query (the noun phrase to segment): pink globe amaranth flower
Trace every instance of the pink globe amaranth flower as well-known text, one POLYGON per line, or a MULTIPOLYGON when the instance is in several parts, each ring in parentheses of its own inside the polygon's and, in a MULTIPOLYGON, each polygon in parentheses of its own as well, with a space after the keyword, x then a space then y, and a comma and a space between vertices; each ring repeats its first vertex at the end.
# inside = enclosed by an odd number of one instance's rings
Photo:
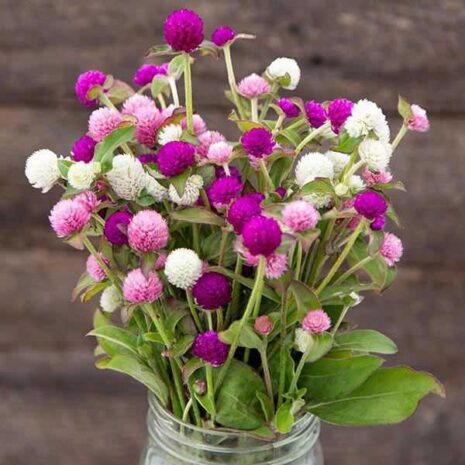
POLYGON ((354 106, 353 102, 347 99, 343 98, 338 98, 329 103, 327 114, 331 123, 332 129, 334 133, 339 134, 341 128, 345 122, 352 113, 353 106, 354 106))
POLYGON ((180 9, 172 12, 165 21, 164 28, 164 36, 165 40, 171 47, 174 51, 183 51, 188 53, 194 51, 202 42, 204 38, 203 25, 202 19, 198 14, 191 10, 187 9, 180 9))
POLYGON ((157 270, 164 268, 166 262, 167 256, 168 255, 164 252, 160 252, 155 262, 154 268, 157 270))
POLYGON ((137 156, 137 157, 142 164, 151 164, 156 163, 156 153, 145 153, 137 156))
POLYGON ((101 108, 96 110, 90 115, 88 125, 88 131, 90 135, 95 141, 99 142, 102 140, 112 132, 117 129, 123 121, 123 118, 121 114, 118 110, 110 108, 101 108))
POLYGON ((73 200, 76 202, 82 203, 82 204, 90 213, 94 212, 101 202, 97 197, 95 193, 91 191, 85 191, 75 196, 73 200))
POLYGON ((370 227, 373 231, 378 231, 383 229, 385 225, 385 220, 386 222, 384 215, 380 215, 371 222, 370 227))
MULTIPOLYGON (((89 255, 89 256, 86 262, 86 271, 91 277, 94 281, 98 282, 102 281, 107 278, 106 273, 97 260, 93 255, 89 255)), ((110 264, 109 260, 101 253, 98 253, 101 259, 108 267, 110 264)))
POLYGON ((255 73, 254 73, 246 77, 241 80, 238 85, 238 90, 241 95, 250 99, 262 97, 270 92, 271 89, 269 83, 263 78, 255 73))
POLYGON ((226 219, 232 225, 234 230, 236 234, 241 234, 244 226, 249 220, 255 216, 260 215, 262 211, 260 204, 255 198, 248 196, 244 196, 234 201, 229 208, 226 219))
POLYGON ((222 166, 216 166, 215 169, 215 174, 216 178, 231 176, 235 177, 241 180, 241 174, 237 167, 233 166, 229 166, 229 174, 227 174, 222 166))
POLYGON ((149 303, 155 301, 161 296, 163 289, 163 285, 157 274, 155 272, 149 271, 145 274, 143 273, 142 269, 138 268, 129 272, 124 281, 123 286, 123 294, 125 299, 132 304, 145 303, 149 303))
POLYGON ((198 305, 205 310, 215 310, 225 306, 231 301, 231 287, 229 279, 225 276, 219 273, 213 272, 205 272, 198 280, 192 289, 192 293, 198 305))
POLYGON ((285 206, 282 212, 282 220, 284 224, 294 232, 299 232, 315 228, 320 217, 319 213, 312 204, 303 200, 296 200, 285 206))
POLYGON ((307 101, 304 105, 306 116, 309 123, 313 128, 318 128, 322 126, 328 119, 328 115, 326 110, 320 103, 313 101, 307 101))
POLYGON ((268 315, 263 315, 256 318, 254 325, 254 329, 256 333, 262 336, 266 336, 270 334, 272 332, 273 328, 273 323, 268 315))
MULTIPOLYGON (((158 111, 154 101, 148 97, 144 95, 138 94, 134 94, 126 100, 123 104, 122 110, 122 114, 127 115, 133 116, 139 119, 139 113, 143 110, 147 110, 148 112, 156 110, 158 111)), ((141 117, 145 117, 143 111, 141 117)))
POLYGON ((273 151, 275 146, 275 142, 273 138, 272 133, 266 129, 262 128, 254 128, 250 130, 245 132, 244 132, 241 138, 241 143, 248 154, 253 157, 260 158, 270 155, 273 151))
POLYGON ((195 149, 193 145, 183 141, 172 141, 162 146, 158 152, 157 157, 157 162, 159 170, 164 176, 171 177, 178 176, 195 163, 195 149))
POLYGON ((287 98, 280 98, 277 102, 277 104, 281 109, 283 111, 287 118, 294 118, 300 115, 301 111, 300 109, 291 99, 287 98))
POLYGON ((285 273, 288 268, 288 258, 286 254, 272 253, 266 257, 266 261, 265 274, 266 278, 271 279, 279 279, 285 273))
POLYGON ((382 215, 387 211, 387 203, 383 196, 377 192, 371 191, 365 191, 358 194, 355 199, 354 206, 355 210, 361 215, 370 220, 373 220, 382 215))
POLYGON ((370 186, 378 184, 388 183, 392 181, 393 177, 391 173, 386 171, 381 171, 377 173, 370 171, 366 166, 362 173, 362 176, 367 185, 370 186))
POLYGON ((218 47, 222 47, 228 42, 234 39, 236 33, 234 29, 228 26, 220 26, 215 29, 211 35, 211 41, 218 47))
POLYGON ((120 246, 128 244, 127 229, 131 221, 132 217, 131 213, 124 211, 116 212, 110 215, 107 219, 104 226, 104 234, 107 240, 114 245, 120 246))
POLYGON ((233 201, 240 196, 243 188, 243 183, 236 177, 230 176, 226 176, 217 179, 208 187, 207 192, 208 198, 215 208, 219 208, 227 206, 233 201))
POLYGON ((49 218, 52 227, 58 236, 59 237, 65 237, 80 231, 87 225, 91 218, 91 213, 82 202, 76 202, 74 199, 60 200, 52 209, 50 213, 49 218))
POLYGON ((328 330, 331 326, 331 322, 330 318, 326 312, 321 309, 316 310, 310 310, 305 317, 302 322, 302 327, 305 331, 309 333, 314 334, 320 333, 328 330))
POLYGON ((152 147, 156 145, 157 141, 157 133, 165 119, 162 113, 155 107, 152 108, 148 107, 138 109, 136 117, 137 119, 135 135, 138 141, 142 144, 148 147, 152 147))
POLYGON ((412 115, 408 122, 408 127, 411 131, 420 132, 425 132, 429 130, 430 125, 426 110, 416 104, 412 104, 411 107, 412 115))
POLYGON ((380 253, 381 255, 389 266, 394 266, 395 263, 399 261, 403 254, 403 248, 402 241, 394 234, 389 232, 385 232, 383 238, 380 249, 380 253))
POLYGON ((192 354, 208 363, 214 367, 219 367, 225 363, 229 353, 230 346, 224 343, 220 340, 217 332, 211 330, 206 332, 198 334, 192 347, 192 354))
POLYGON ((268 218, 263 216, 255 216, 248 221, 244 226, 242 232, 243 241, 244 245, 252 255, 264 255, 265 257, 273 253, 278 248, 281 243, 282 233, 277 221, 272 218, 268 218))
POLYGON ((144 86, 150 84, 155 76, 160 75, 168 75, 168 63, 159 66, 154 64, 144 64, 139 67, 136 72, 133 79, 134 83, 140 86, 144 86))
POLYGON ((88 163, 93 159, 95 148, 97 142, 91 137, 86 134, 75 141, 71 150, 71 156, 73 161, 77 162, 82 161, 88 163))
POLYGON ((287 190, 283 187, 277 187, 275 191, 281 198, 282 200, 286 195, 287 190))
POLYGON ((153 252, 166 246, 169 239, 169 231, 167 223, 159 213, 153 210, 144 210, 137 213, 132 219, 128 227, 128 239, 130 247, 137 252, 153 252))
MULTIPOLYGON (((199 136, 207 131, 207 126, 205 122, 201 116, 197 114, 193 114, 193 129, 195 136, 199 136)), ((183 130, 187 130, 187 118, 183 118, 181 121, 181 126, 183 130)))
POLYGON ((89 70, 79 75, 75 85, 75 91, 78 98, 81 103, 87 107, 94 108, 98 105, 99 101, 98 99, 89 99, 87 95, 90 90, 94 87, 98 86, 102 86, 105 82, 106 78, 106 74, 101 71, 97 70, 89 70))
POLYGON ((227 164, 230 160, 232 155, 233 149, 231 145, 226 142, 217 142, 212 144, 211 144, 208 150, 207 154, 207 158, 215 163, 222 165, 227 164))
POLYGON ((200 144, 197 148, 197 152, 203 157, 206 157, 209 147, 214 143, 222 141, 225 142, 226 138, 220 133, 216 131, 207 131, 197 136, 200 144))

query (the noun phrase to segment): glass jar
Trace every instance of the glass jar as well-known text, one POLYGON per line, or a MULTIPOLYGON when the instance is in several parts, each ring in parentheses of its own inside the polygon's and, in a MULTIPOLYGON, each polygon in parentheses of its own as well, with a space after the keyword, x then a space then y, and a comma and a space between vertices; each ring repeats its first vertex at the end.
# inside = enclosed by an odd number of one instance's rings
POLYGON ((292 431, 272 441, 268 441, 254 437, 245 432, 234 432, 205 429, 184 423, 162 408, 154 396, 150 395, 147 421, 148 427, 148 439, 139 465, 221 465, 225 464, 236 465, 323 465, 323 457, 322 450, 319 440, 320 424, 318 419, 311 415, 307 415, 297 421, 292 431))

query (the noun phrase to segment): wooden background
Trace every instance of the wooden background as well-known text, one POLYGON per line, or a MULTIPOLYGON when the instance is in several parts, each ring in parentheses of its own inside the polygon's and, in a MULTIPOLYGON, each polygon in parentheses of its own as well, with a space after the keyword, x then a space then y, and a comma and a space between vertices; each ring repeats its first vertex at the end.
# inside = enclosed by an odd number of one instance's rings
MULTIPOLYGON (((410 193, 398 196, 398 210, 403 218, 406 252, 397 283, 382 297, 371 297, 353 314, 359 324, 380 329, 397 341, 401 351, 394 361, 434 372, 446 385, 447 401, 431 398, 422 404, 414 418, 397 427, 347 429, 325 426, 322 435, 328 464, 347 465, 458 465, 465 464, 464 432, 465 382, 463 360, 465 285, 465 217, 463 213, 465 161, 465 45, 465 0, 359 0, 205 1, 179 2, 155 0, 0 0, 0 198, 2 267, 0 273, 0 465, 123 465, 136 464, 145 434, 145 390, 122 376, 99 372, 93 367, 92 342, 82 337, 90 328, 93 305, 69 304, 69 292, 82 270, 85 256, 60 244, 48 227, 46 216, 58 193, 44 197, 28 186, 23 175, 24 159, 36 148, 47 147, 65 155, 74 140, 85 131, 87 114, 75 101, 73 89, 76 76, 85 69, 100 68, 123 79, 130 79, 148 46, 161 41, 163 19, 170 10, 182 5, 197 9, 205 20, 207 30, 224 23, 258 35, 256 43, 239 43, 233 52, 238 76, 261 70, 277 55, 297 57, 304 73, 297 93, 304 98, 322 100, 343 96, 355 99, 365 96, 380 103, 388 111, 396 132, 399 122, 394 112, 398 93, 429 109, 433 129, 426 135, 411 134, 401 146, 393 162, 394 173, 407 184, 410 193)), ((209 123, 234 136, 234 129, 225 121, 226 107, 222 93, 225 83, 223 64, 206 58, 194 68, 195 101, 209 123)))

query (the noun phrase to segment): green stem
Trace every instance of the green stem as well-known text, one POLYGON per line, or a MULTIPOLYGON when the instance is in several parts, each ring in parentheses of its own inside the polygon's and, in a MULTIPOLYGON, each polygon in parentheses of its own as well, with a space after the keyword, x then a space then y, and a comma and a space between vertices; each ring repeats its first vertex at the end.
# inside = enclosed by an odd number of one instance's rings
MULTIPOLYGON (((226 316, 226 325, 229 325, 231 322, 236 320, 237 318, 240 294, 240 287, 241 285, 239 281, 235 279, 232 286, 232 297, 231 302, 228 308, 226 316)), ((237 255, 235 268, 234 273, 240 276, 242 273, 242 259, 238 253, 237 255)))
POLYGON ((226 250, 226 248, 229 232, 225 229, 223 229, 221 238, 219 254, 218 265, 221 266, 223 265, 224 258, 226 250))
POLYGON ((349 310, 350 306, 345 306, 342 311, 336 323, 331 330, 331 334, 333 338, 336 334, 339 327, 343 321, 348 310, 349 310))
POLYGON ((262 363, 264 378, 266 389, 269 397, 272 402, 273 402, 273 391, 270 371, 268 363, 267 355, 266 350, 266 344, 264 350, 260 350, 260 355, 262 363))
POLYGON ((275 95, 280 85, 275 82, 274 82, 271 87, 270 93, 263 105, 260 114, 260 118, 262 121, 266 117, 269 107, 272 102, 275 95))
POLYGON ((289 392, 293 393, 297 387, 297 383, 300 377, 302 371, 308 358, 313 345, 312 344, 308 344, 308 346, 305 351, 300 360, 293 378, 290 387, 289 392))
POLYGON ((194 223, 193 226, 193 245, 194 249, 199 256, 200 253, 200 226, 198 223, 194 223))
POLYGON ((182 416, 182 420, 183 422, 187 422, 190 408, 191 408, 193 403, 193 399, 191 398, 190 398, 187 403, 182 416))
POLYGON ((356 271, 363 267, 364 265, 373 259, 373 257, 369 256, 367 256, 359 262, 347 270, 340 276, 334 281, 333 285, 336 286, 342 283, 351 275, 356 271))
POLYGON ((194 134, 193 125, 193 113, 192 90, 192 85, 191 62, 191 58, 188 53, 184 53, 185 63, 184 77, 185 93, 185 103, 187 123, 187 129, 190 134, 194 134))
POLYGON ((393 142, 392 143, 392 150, 394 151, 396 149, 400 142, 406 134, 408 130, 408 126, 404 123, 401 127, 393 142))
POLYGON ((321 126, 317 129, 312 130, 300 143, 300 144, 296 147, 295 152, 297 156, 303 149, 307 144, 320 135, 329 127, 330 123, 328 122, 321 126))
MULTIPOLYGON (((207 391, 207 397, 209 398, 210 402, 212 408, 211 419, 214 423, 216 417, 215 398, 215 391, 213 377, 213 372, 211 364, 207 364, 206 367, 207 391)), ((211 312, 207 312, 207 317, 209 330, 213 330, 213 322, 211 312)))
POLYGON ((177 89, 176 82, 175 78, 172 76, 168 76, 168 82, 170 87, 172 99, 175 107, 178 108, 180 105, 179 97, 177 89))
POLYGON ((226 44, 223 48, 228 79, 229 84, 233 99, 241 119, 245 119, 244 113, 238 93, 237 88, 232 61, 231 55, 230 44, 226 44))
POLYGON ((322 266, 324 262, 325 256, 325 251, 326 245, 330 238, 336 222, 335 218, 328 221, 323 237, 319 243, 318 246, 315 259, 311 271, 309 280, 309 284, 313 287, 317 280, 322 266))
POLYGON ((273 192, 275 189, 274 184, 269 174, 263 158, 259 158, 258 161, 261 173, 262 173, 268 192, 273 192))
POLYGON ((286 333, 287 319, 287 304, 288 294, 285 290, 282 295, 281 307, 280 318, 281 322, 280 335, 280 348, 279 371, 278 396, 278 408, 282 404, 284 391, 286 368, 286 362, 285 353, 286 349, 285 344, 286 333))
POLYGON ((300 241, 297 241, 297 249, 296 253, 297 255, 297 259, 295 269, 295 273, 294 278, 297 280, 299 280, 301 270, 302 260, 302 245, 300 241))
POLYGON ((157 98, 159 102, 162 109, 166 109, 167 105, 166 106, 166 102, 163 95, 160 93, 157 98))
POLYGON ((251 120, 254 122, 258 122, 258 100, 255 96, 255 98, 252 98, 250 102, 251 106, 251 120))
POLYGON ((196 310, 195 308, 195 304, 190 290, 186 289, 186 294, 188 303, 191 313, 192 316, 198 331, 202 333, 202 325, 196 310))
POLYGON ((210 202, 206 193, 205 189, 201 189, 200 192, 201 197, 204 203, 204 205, 206 209, 211 211, 211 207, 210 202))

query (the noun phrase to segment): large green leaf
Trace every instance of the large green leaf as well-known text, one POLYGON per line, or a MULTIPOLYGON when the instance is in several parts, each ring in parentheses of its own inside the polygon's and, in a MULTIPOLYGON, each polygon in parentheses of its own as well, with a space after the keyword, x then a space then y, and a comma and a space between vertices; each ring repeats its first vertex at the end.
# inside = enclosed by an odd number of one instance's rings
POLYGON ((223 226, 226 224, 222 218, 211 211, 207 210, 204 208, 186 208, 181 210, 174 211, 169 215, 174 219, 179 221, 183 221, 191 223, 216 225, 217 226, 223 226))
POLYGON ((98 340, 104 339, 117 346, 138 356, 137 345, 137 340, 136 336, 124 329, 123 329, 116 326, 108 325, 105 326, 101 326, 89 332, 86 336, 94 336, 98 338, 98 340))
POLYGON ((310 310, 321 309, 321 304, 318 298, 312 289, 305 284, 297 280, 293 280, 290 285, 289 288, 293 295, 297 305, 298 313, 302 319, 310 310))
POLYGON ((335 344, 337 349, 344 350, 349 350, 363 352, 370 352, 384 354, 393 354, 397 352, 397 346, 391 339, 379 332, 374 330, 354 330, 338 334, 335 338, 335 344))
POLYGON ((308 406, 308 410, 326 422, 342 425, 367 425, 390 424, 401 422, 414 413, 420 400, 429 393, 433 393, 444 396, 443 386, 430 374, 423 372, 419 372, 407 367, 394 367, 392 368, 381 368, 376 371, 360 386, 349 394, 338 399, 312 403, 308 406))

